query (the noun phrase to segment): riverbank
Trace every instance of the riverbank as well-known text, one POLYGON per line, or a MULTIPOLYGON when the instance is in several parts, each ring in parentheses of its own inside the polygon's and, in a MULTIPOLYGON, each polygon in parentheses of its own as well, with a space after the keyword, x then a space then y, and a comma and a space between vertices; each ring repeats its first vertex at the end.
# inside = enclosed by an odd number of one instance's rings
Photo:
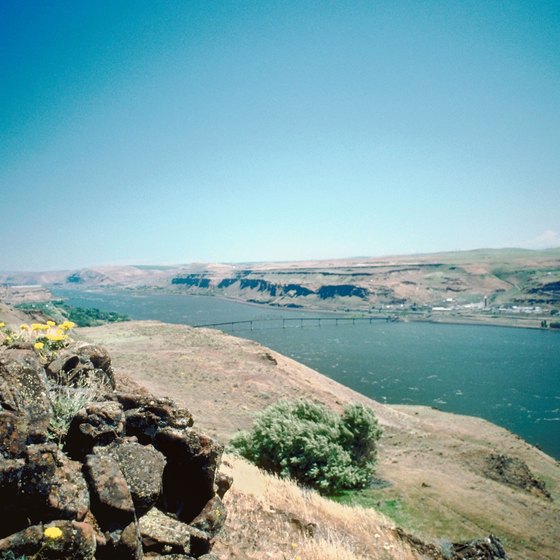
MULTIPOLYGON (((227 296, 210 293, 203 293, 191 294, 161 287, 123 288, 114 287, 108 288, 63 288, 52 288, 51 299, 79 298, 83 295, 98 295, 122 294, 139 297, 148 296, 169 296, 211 299, 237 304, 262 311, 270 310, 276 312, 284 312, 288 315, 307 314, 316 314, 320 316, 335 317, 366 317, 391 319, 400 321, 423 322, 443 324, 460 324, 497 326, 546 330, 560 333, 560 329, 550 328, 550 324, 556 321, 558 317, 547 314, 526 314, 521 312, 509 314, 502 313, 498 314, 482 310, 478 312, 465 312, 454 310, 430 312, 417 312, 395 309, 384 309, 366 310, 358 308, 354 309, 346 307, 336 308, 314 305, 288 306, 249 301, 240 297, 227 296), (543 321, 546 321, 547 327, 543 328, 543 321)), ((206 321, 201 322, 207 324, 213 321, 206 321)), ((107 308, 103 311, 115 311, 107 308)), ((198 323, 192 322, 193 327, 198 323)), ((234 323, 237 317, 233 317, 234 323)))

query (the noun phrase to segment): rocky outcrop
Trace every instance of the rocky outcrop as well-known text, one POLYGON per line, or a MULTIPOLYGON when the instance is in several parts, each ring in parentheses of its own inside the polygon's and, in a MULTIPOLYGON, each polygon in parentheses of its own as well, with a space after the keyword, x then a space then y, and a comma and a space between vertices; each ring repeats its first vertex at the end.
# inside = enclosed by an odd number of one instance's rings
POLYGON ((507 556, 500 540, 492 534, 486 538, 472 541, 465 543, 452 544, 452 549, 453 553, 452 560, 507 560, 507 556))
POLYGON ((12 348, 0 351, 0 526, 0 553, 29 558, 74 558, 86 560, 160 558, 209 558, 213 542, 225 522, 226 512, 221 500, 232 480, 218 474, 223 446, 194 428, 190 412, 176 406, 171 400, 115 392, 110 358, 104 349, 94 345, 72 344, 49 361, 31 349, 12 348), (50 427, 57 418, 58 408, 53 406, 56 384, 62 382, 74 387, 95 384, 99 389, 94 400, 75 413, 63 438, 53 442, 50 427))
POLYGON ((47 377, 40 359, 32 349, 21 349, 9 348, 0 353, 0 412, 4 413, 8 412, 14 415, 9 418, 5 417, 0 424, 5 426, 4 430, 11 431, 13 437, 19 438, 22 442, 33 443, 45 441, 52 412, 52 408, 48 393, 47 377), (14 435, 13 427, 14 423, 19 424, 19 428, 14 435))
POLYGON ((89 383, 104 384, 111 390, 115 390, 115 382, 109 353, 102 347, 95 344, 83 343, 75 343, 68 347, 61 350, 53 360, 46 367, 47 375, 56 382, 71 386, 89 383))
POLYGON ((449 543, 439 546, 425 542, 400 528, 396 528, 394 531, 396 537, 410 545, 416 551, 420 554, 421 558, 429 558, 433 560, 507 560, 508 558, 501 542, 496 536, 492 535, 482 539, 478 539, 461 543, 449 543))
POLYGON ((500 454, 490 454, 485 459, 483 466, 483 474, 487 477, 504 484, 519 488, 551 500, 552 498, 543 481, 536 479, 525 462, 518 458, 500 454))

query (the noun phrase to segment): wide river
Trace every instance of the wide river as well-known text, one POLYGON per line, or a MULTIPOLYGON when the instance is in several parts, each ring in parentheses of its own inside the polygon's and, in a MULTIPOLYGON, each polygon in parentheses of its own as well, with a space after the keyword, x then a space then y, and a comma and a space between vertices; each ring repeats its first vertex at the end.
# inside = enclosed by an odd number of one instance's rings
MULTIPOLYGON (((121 312, 133 319, 157 319, 165 322, 195 325, 230 321, 255 320, 252 331, 248 325, 235 325, 233 334, 252 339, 301 362, 363 394, 382 402, 431 405, 445 411, 482 417, 515 433, 560 460, 560 332, 473 325, 451 325, 411 322, 388 323, 381 321, 350 323, 324 320, 320 323, 292 321, 281 322, 283 318, 320 317, 320 313, 314 313, 243 304, 211 297, 155 294, 132 294, 124 292, 54 291, 72 305, 121 312)), ((223 328, 231 333, 232 326, 223 328)))

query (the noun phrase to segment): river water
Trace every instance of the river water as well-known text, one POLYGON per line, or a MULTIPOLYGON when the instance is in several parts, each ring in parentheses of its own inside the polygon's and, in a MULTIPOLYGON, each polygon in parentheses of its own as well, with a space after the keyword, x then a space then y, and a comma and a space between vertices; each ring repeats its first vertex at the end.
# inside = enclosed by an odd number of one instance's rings
MULTIPOLYGON (((317 317, 322 314, 243 304, 211 297, 155 294, 132 294, 124 292, 90 292, 73 290, 55 292, 73 305, 120 312, 134 319, 155 319, 167 322, 195 325, 230 321, 255 320, 252 331, 248 324, 234 326, 233 334, 254 340, 307 365, 363 394, 382 402, 431 405, 445 411, 482 417, 508 429, 556 458, 560 458, 560 332, 473 325, 450 325, 408 322, 389 323, 380 321, 335 324, 334 320, 322 320, 320 328, 317 322, 286 321, 282 329, 282 318, 317 317)), ((232 333, 232 326, 223 329, 232 333)))

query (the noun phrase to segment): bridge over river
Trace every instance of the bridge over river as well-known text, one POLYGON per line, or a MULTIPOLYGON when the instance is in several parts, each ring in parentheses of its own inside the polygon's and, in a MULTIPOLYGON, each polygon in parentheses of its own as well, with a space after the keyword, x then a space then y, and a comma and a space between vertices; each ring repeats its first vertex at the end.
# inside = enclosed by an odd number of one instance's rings
POLYGON ((237 330, 251 330, 274 328, 302 328, 305 326, 320 327, 323 325, 332 325, 337 326, 341 324, 371 323, 375 321, 395 322, 399 320, 397 316, 390 315, 370 317, 306 317, 271 319, 260 319, 233 321, 192 325, 195 328, 217 328, 222 329, 226 327, 230 327, 232 331, 236 330, 236 326, 240 326, 237 330))

